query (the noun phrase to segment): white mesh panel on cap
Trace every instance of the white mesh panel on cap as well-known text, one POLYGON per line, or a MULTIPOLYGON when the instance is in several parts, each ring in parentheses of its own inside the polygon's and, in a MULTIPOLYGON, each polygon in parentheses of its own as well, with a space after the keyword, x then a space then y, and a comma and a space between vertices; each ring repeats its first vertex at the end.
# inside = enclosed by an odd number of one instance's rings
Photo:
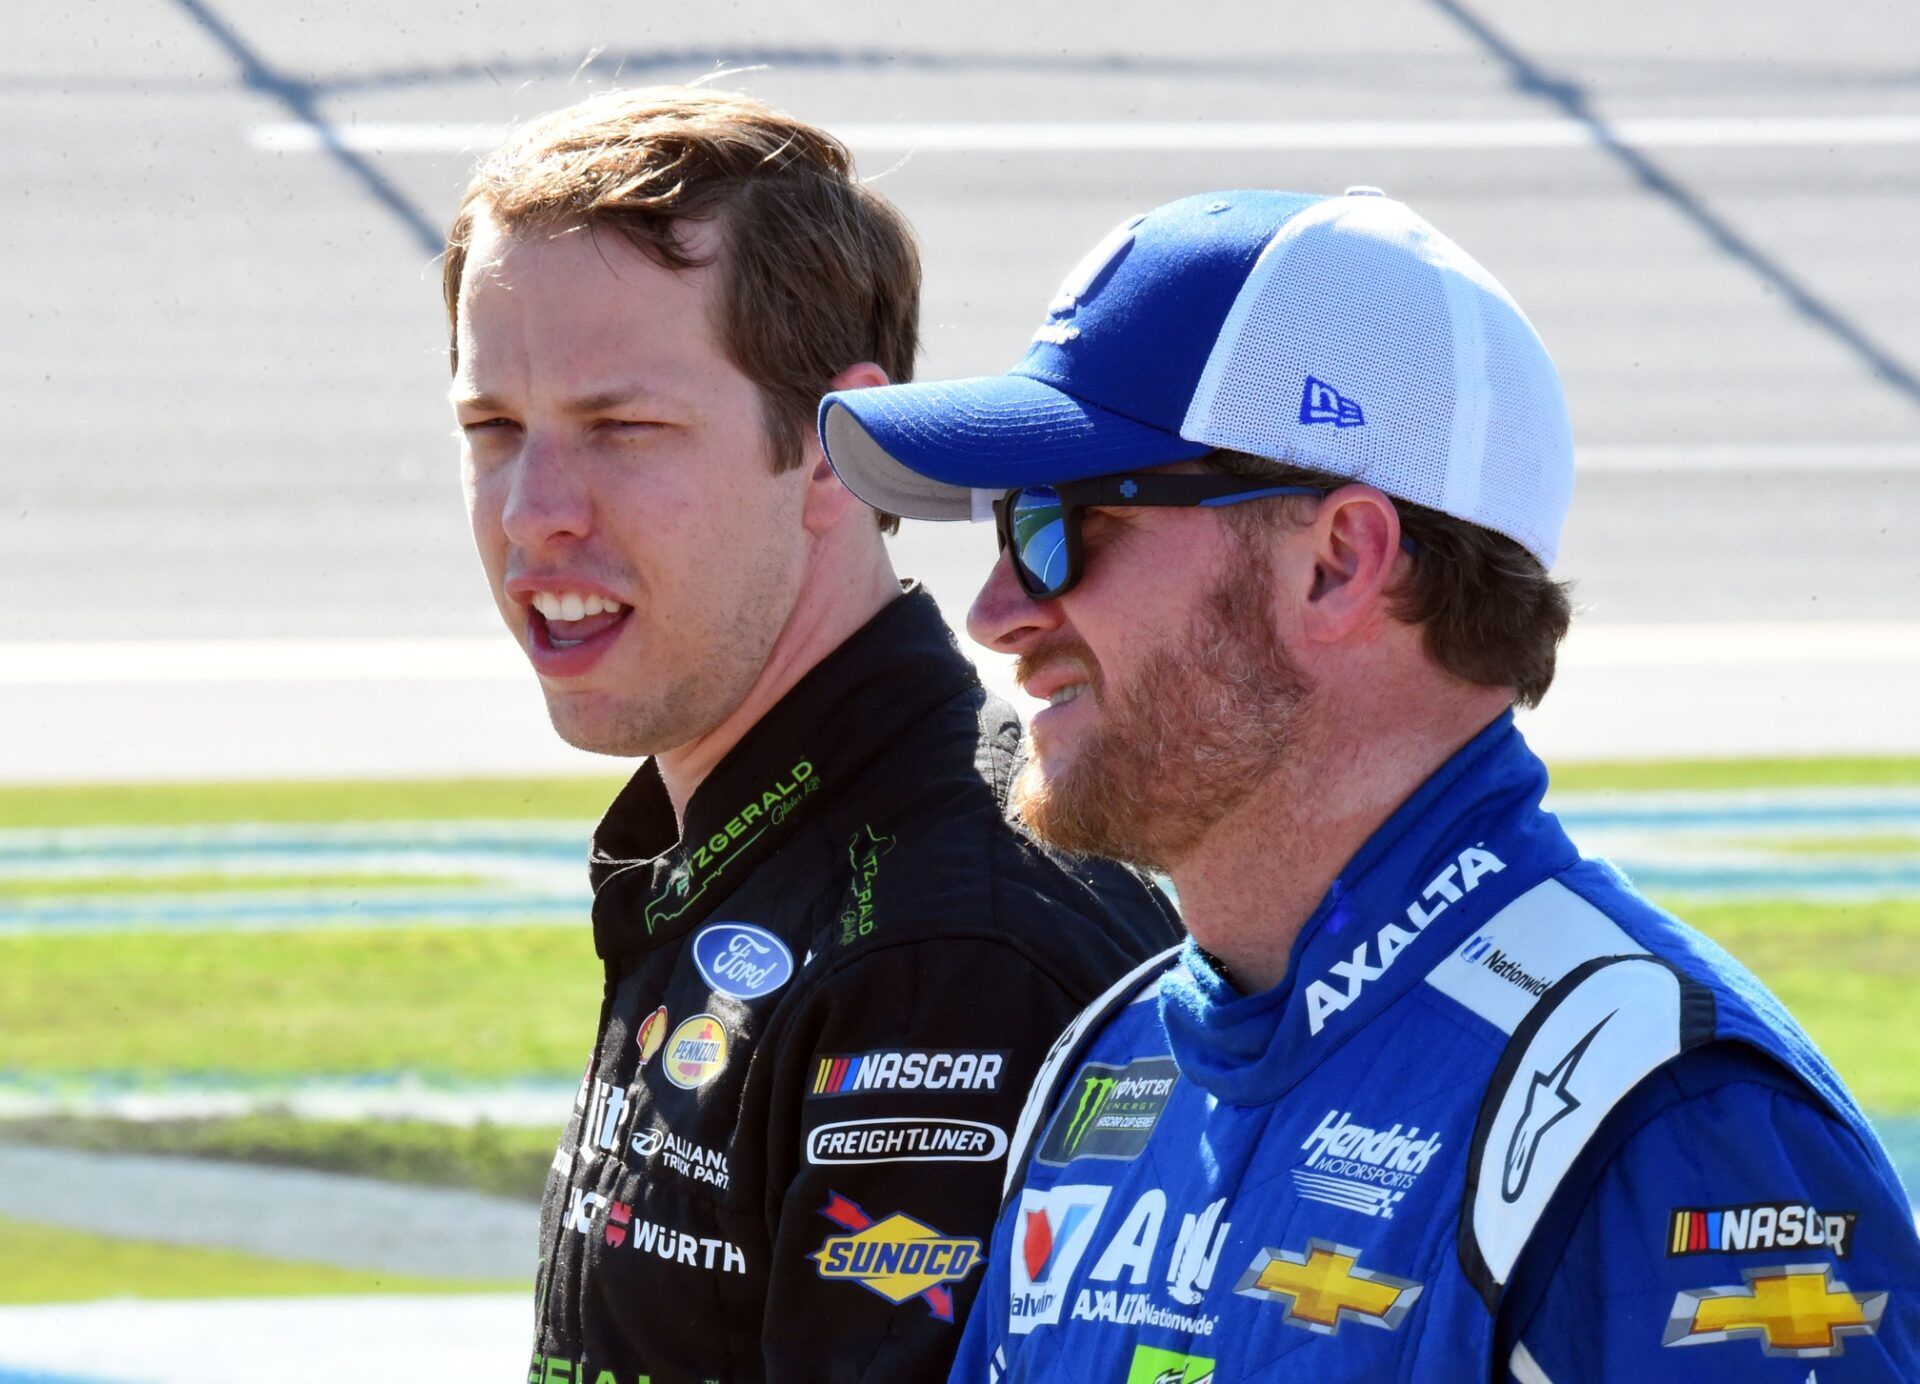
POLYGON ((1529 324, 1486 270, 1402 204, 1379 196, 1327 199, 1285 222, 1256 263, 1225 322, 1181 431, 1184 437, 1362 480, 1403 499, 1507 533, 1550 565, 1571 489, 1571 445, 1558 378, 1529 324))

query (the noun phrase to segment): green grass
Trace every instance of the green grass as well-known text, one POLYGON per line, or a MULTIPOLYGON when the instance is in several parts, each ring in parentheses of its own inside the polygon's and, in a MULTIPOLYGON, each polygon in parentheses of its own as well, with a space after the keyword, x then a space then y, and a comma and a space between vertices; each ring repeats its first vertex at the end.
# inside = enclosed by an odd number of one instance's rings
POLYGON ((553 818, 594 820, 600 816, 623 782, 623 776, 412 781, 350 781, 181 784, 0 786, 0 828, 255 823, 352 822, 553 818))
POLYGON ((559 1134, 560 1118, 549 1128, 523 1129, 480 1124, 466 1128, 423 1121, 373 1120, 304 1120, 270 1109, 241 1117, 152 1121, 83 1117, 56 1117, 0 1122, 0 1142, 25 1143, 104 1152, 156 1154, 231 1160, 363 1175, 398 1182, 455 1187, 532 1201, 541 1195, 559 1134))
POLYGON ((592 1040, 603 977, 584 923, 580 928, 512 927, 323 930, 264 933, 64 935, 28 934, 0 939, 0 1070, 56 1076, 105 1071, 158 1076, 208 1074, 267 1077, 407 1071, 469 1079, 575 1073, 592 1040))
POLYGON ((1725 946, 1774 991, 1824 1052, 1866 1109, 1889 1114, 1920 1113, 1920 1025, 1912 1021, 1913 994, 1920 983, 1920 901, 1804 902, 1782 901, 1701 902, 1665 901, 1683 919, 1725 946))
POLYGON ((392 872, 276 874, 200 872, 175 874, 55 876, 0 878, 0 900, 55 896, 84 897, 162 895, 172 896, 241 892, 283 892, 344 889, 473 887, 487 882, 478 874, 439 874, 392 872))
POLYGON ((1850 758, 1814 758, 1718 759, 1650 761, 1601 761, 1550 765, 1552 787, 1561 791, 1719 790, 1761 788, 1920 786, 1920 757, 1850 758))
POLYGON ((491 1281, 429 1279, 270 1259, 239 1252, 136 1241, 0 1218, 0 1303, 52 1303, 129 1296, 148 1298, 209 1298, 372 1293, 424 1293, 496 1291, 524 1285, 491 1281))
POLYGON ((1741 848, 1785 855, 1835 856, 1866 856, 1870 857, 1920 855, 1920 835, 1889 833, 1866 835, 1755 836, 1730 839, 1725 844, 1741 848))
MULTIPOLYGON (((412 781, 0 786, 0 828, 251 823, 355 822, 547 818, 596 819, 624 781, 619 772, 603 776, 412 781)), ((1798 758, 1565 763, 1553 766, 1553 784, 1564 791, 1830 786, 1920 786, 1920 758, 1798 758)))

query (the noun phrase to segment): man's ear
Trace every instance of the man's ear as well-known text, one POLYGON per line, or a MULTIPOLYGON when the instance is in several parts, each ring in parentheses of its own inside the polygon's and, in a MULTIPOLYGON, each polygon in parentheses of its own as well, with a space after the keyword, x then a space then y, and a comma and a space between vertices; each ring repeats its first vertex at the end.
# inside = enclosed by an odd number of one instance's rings
POLYGON ((1399 514, 1391 498, 1372 486, 1355 483, 1336 488, 1322 500, 1308 532, 1313 568, 1311 586, 1299 610, 1304 635, 1327 644, 1345 639, 1372 620, 1381 609, 1401 555, 1399 514))
MULTIPOLYGON (((808 474, 803 514, 804 525, 811 533, 822 534, 830 530, 851 507, 861 504, 833 472, 815 431, 809 427, 802 445, 802 464, 808 474)), ((835 375, 829 383, 828 392, 876 387, 891 383, 882 366, 870 361, 853 365, 835 375)))

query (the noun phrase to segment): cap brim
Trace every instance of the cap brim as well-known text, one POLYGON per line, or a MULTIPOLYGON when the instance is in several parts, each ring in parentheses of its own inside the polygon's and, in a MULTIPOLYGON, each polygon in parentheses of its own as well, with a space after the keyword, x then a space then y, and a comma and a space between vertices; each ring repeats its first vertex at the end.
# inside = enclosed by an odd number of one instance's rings
POLYGON ((878 509, 910 518, 952 521, 987 517, 983 501, 1019 485, 1056 483, 1189 459, 1205 454, 1210 447, 1084 402, 1040 380, 1019 374, 834 392, 823 398, 819 413, 819 435, 834 471, 859 498, 878 509))

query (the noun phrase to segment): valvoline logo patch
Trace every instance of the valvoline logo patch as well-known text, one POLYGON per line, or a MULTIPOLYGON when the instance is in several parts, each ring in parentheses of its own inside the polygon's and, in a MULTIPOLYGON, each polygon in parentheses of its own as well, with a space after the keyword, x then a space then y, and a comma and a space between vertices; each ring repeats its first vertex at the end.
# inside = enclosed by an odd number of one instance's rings
POLYGON ((762 927, 740 922, 718 922, 701 929, 692 940, 692 955, 698 972, 714 992, 743 1000, 758 999, 779 989, 790 980, 795 970, 791 951, 778 937, 762 927))

